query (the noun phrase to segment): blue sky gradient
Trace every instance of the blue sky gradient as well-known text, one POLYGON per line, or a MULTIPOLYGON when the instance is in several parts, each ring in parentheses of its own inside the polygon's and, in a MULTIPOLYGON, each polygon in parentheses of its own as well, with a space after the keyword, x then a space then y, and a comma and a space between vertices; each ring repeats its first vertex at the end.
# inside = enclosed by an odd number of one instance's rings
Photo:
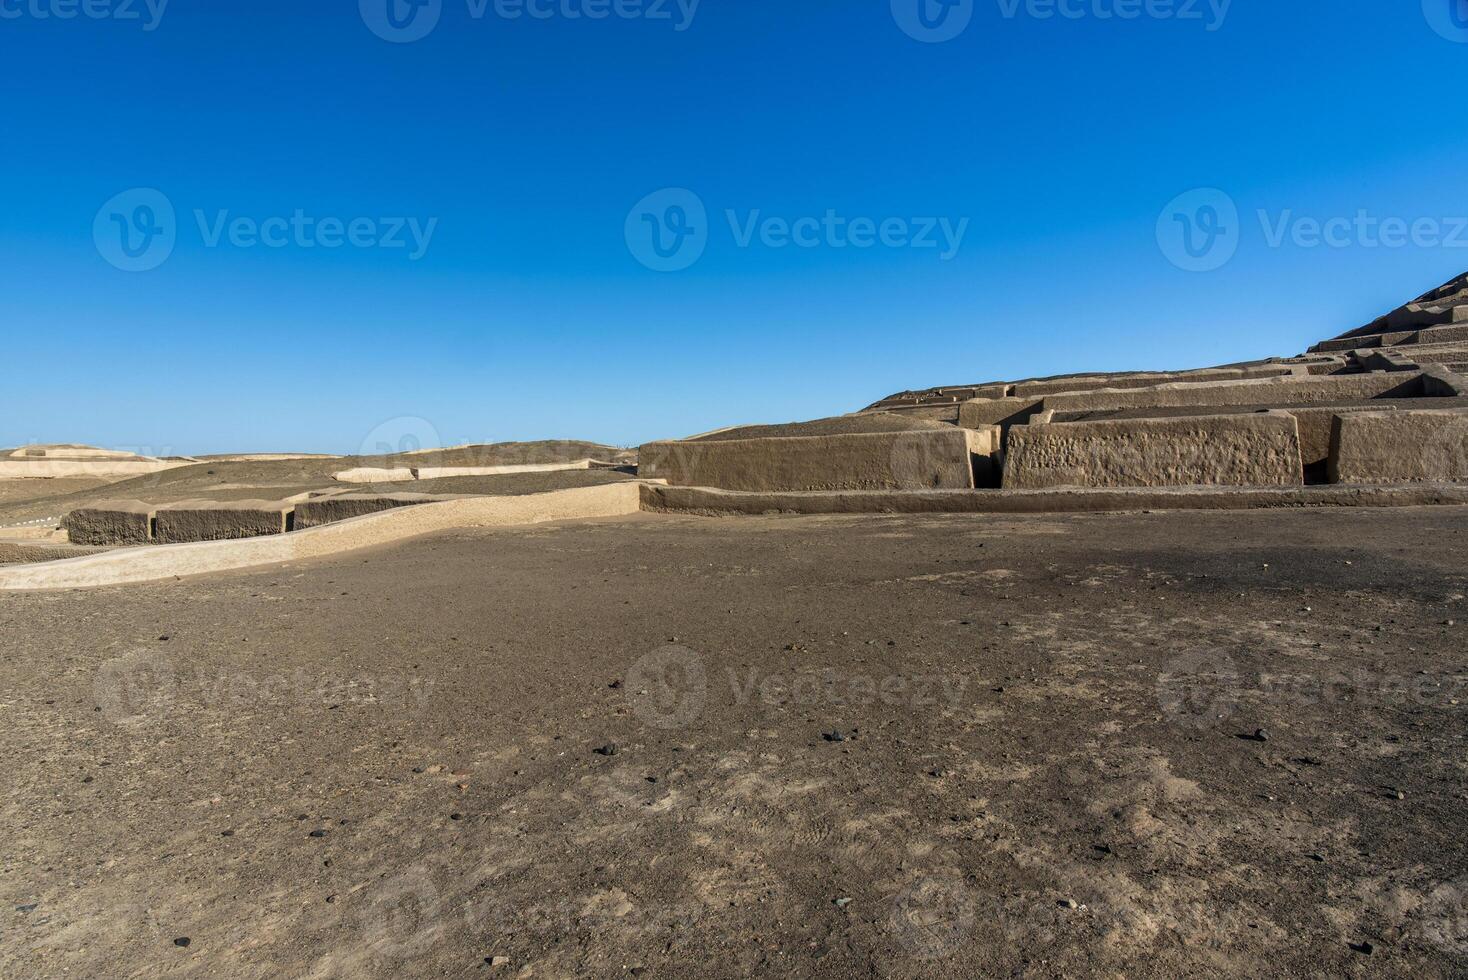
MULTIPOLYGON (((414 43, 391 43, 370 30, 357 0, 171 0, 157 17, 139 0, 122 17, 56 16, 69 0, 0 0, 0 40, 9 91, 0 115, 0 319, 9 369, 0 402, 0 445, 69 440, 162 453, 286 450, 353 452, 386 421, 421 417, 442 443, 576 437, 626 445, 741 422, 779 422, 851 411, 895 390, 1095 369, 1177 368, 1299 352, 1468 268, 1468 134, 1457 124, 1468 57, 1468 13, 1451 0, 1397 2, 1068 0, 1064 17, 1043 0, 965 0, 971 20, 953 39, 930 44, 904 33, 892 0, 702 0, 690 19, 670 0, 670 18, 566 16, 598 0, 557 0, 549 18, 476 16, 469 0, 444 0, 437 26, 414 43), (958 254, 910 247, 741 247, 725 213, 737 216, 967 220, 958 254), (194 213, 262 222, 274 216, 436 222, 421 258, 402 248, 210 245, 194 213), (707 207, 706 250, 684 271, 659 272, 640 264, 625 232, 633 205, 661 188, 687 188, 707 207), (109 264, 93 233, 100 208, 130 188, 158 189, 176 211, 176 246, 155 269, 130 273, 109 264), (1168 202, 1195 188, 1219 188, 1237 205, 1236 254, 1206 273, 1178 268, 1158 239, 1168 202), (1361 212, 1438 231, 1398 246, 1354 230, 1338 245, 1310 245, 1294 219, 1353 218, 1361 212), (1291 230, 1273 245, 1257 213, 1291 230)), ((113 13, 125 0, 90 0, 113 13)))

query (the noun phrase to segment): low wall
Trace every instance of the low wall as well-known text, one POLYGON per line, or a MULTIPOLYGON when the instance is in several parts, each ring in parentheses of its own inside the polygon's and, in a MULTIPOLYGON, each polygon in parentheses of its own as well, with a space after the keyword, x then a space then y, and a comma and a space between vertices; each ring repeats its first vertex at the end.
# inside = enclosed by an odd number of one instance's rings
POLYGON ((1143 373, 1107 376, 1081 376, 1066 380, 1056 380, 1015 384, 1011 393, 1015 398, 1041 397, 1048 394, 1075 393, 1103 389, 1142 389, 1172 383, 1198 383, 1214 381, 1256 379, 1302 375, 1309 373, 1303 366, 1298 369, 1288 365, 1272 364, 1235 368, 1209 368, 1190 371, 1143 373))
POLYGON ((396 508, 458 498, 425 494, 400 493, 379 495, 365 494, 346 494, 315 499, 296 505, 293 526, 297 531, 396 508))
POLYGON ((333 473, 332 478, 338 482, 353 484, 364 484, 402 482, 410 482, 416 479, 414 471, 407 467, 389 468, 358 467, 333 473))
POLYGON ((332 476, 337 482, 360 484, 407 482, 452 477, 466 477, 585 470, 603 466, 611 467, 617 464, 602 463, 588 458, 569 462, 538 464, 513 464, 478 466, 426 467, 409 468, 405 467, 383 468, 360 467, 337 472, 332 476))
POLYGON ((1158 407, 1229 407, 1262 403, 1280 406, 1345 402, 1383 397, 1411 397, 1421 394, 1421 375, 1410 372, 1297 377, 1274 379, 1174 384, 1132 391, 1102 391, 1046 396, 1043 408, 1059 412, 1107 410, 1158 407))
POLYGON ((794 490, 974 488, 973 455, 992 456, 996 448, 992 431, 954 428, 898 432, 649 443, 639 449, 639 476, 665 480, 671 484, 719 487, 740 490, 794 490))
POLYGON ((1338 416, 1334 424, 1328 469, 1331 482, 1352 484, 1371 483, 1468 482, 1468 411, 1417 410, 1376 413, 1356 413, 1338 416))
POLYGON ((1009 429, 1005 448, 1003 484, 1005 489, 1042 489, 1056 487, 1264 486, 1302 484, 1303 474, 1296 418, 1282 413, 1266 413, 1015 426, 1009 429))
POLYGON ((1044 397, 1019 398, 1009 396, 1001 398, 970 400, 959 406, 958 423, 962 428, 977 429, 995 425, 1010 425, 1024 423, 1043 406, 1044 397))
POLYGON ((73 510, 63 517, 62 526, 67 532, 69 543, 80 545, 134 545, 147 544, 151 538, 151 523, 156 506, 139 501, 101 501, 91 506, 73 510))
POLYGON ((145 475, 184 466, 197 465, 192 461, 150 460, 120 460, 98 459, 75 460, 40 458, 14 459, 0 459, 0 480, 19 479, 46 479, 76 477, 125 477, 145 475))
POLYGON ((224 540, 283 534, 289 529, 288 523, 293 507, 280 501, 189 501, 158 507, 154 519, 154 541, 162 544, 224 540))
POLYGON ((810 515, 919 513, 938 514, 1017 514, 1126 512, 1162 510, 1228 510, 1356 506, 1369 507, 1468 505, 1468 486, 1417 486, 1352 486, 1215 488, 1209 487, 964 491, 945 490, 925 491, 740 492, 698 487, 643 486, 643 509, 656 512, 719 516, 735 515, 804 514, 810 515))

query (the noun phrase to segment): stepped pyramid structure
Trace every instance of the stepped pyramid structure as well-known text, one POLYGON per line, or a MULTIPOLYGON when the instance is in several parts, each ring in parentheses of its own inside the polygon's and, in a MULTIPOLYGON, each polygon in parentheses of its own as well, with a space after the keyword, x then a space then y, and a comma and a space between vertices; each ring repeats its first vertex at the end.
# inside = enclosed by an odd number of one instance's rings
POLYGON ((1467 273, 1367 325, 1315 345, 1303 355, 1183 371, 1090 374, 957 385, 894 393, 851 415, 791 425, 738 428, 642 447, 640 474, 679 486, 750 492, 952 491, 993 492, 1099 488, 1377 486, 1468 483, 1468 280, 1467 273))

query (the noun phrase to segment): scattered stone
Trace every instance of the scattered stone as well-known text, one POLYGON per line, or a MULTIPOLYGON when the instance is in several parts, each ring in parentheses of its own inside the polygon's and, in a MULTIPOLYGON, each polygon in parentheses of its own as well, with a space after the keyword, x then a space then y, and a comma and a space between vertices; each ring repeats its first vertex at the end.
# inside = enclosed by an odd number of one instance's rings
POLYGON ((39 903, 29 903, 16 906, 16 911, 23 914, 28 913, 36 909, 39 903))
POLYGON ((594 749, 594 753, 606 757, 616 756, 620 751, 617 744, 609 742, 594 749))
POLYGON ((312 838, 324 838, 328 832, 322 828, 310 831, 308 836, 312 838))
POLYGON ((1072 910, 1079 909, 1079 904, 1073 899, 1068 898, 1057 901, 1057 905, 1060 907, 1072 910))
POLYGON ((622 682, 619 680, 614 680, 608 685, 610 689, 620 689, 622 686, 622 682))
POLYGON ((847 738, 838 730, 833 730, 822 734, 823 739, 828 742, 844 742, 847 738))
POLYGON ((508 965, 510 961, 509 956, 499 955, 485 957, 484 962, 491 967, 500 967, 508 965))
POLYGON ((191 939, 188 937, 178 937, 173 940, 173 944, 177 947, 186 948, 191 945, 191 939))
POLYGON ((1362 941, 1362 942, 1349 944, 1350 948, 1354 951, 1363 955, 1371 955, 1374 951, 1374 945, 1368 941, 1362 941))
POLYGON ((848 897, 839 897, 835 899, 833 904, 837 907, 843 909, 847 907, 853 900, 848 897))
POLYGON ((457 821, 462 819, 462 813, 455 812, 450 814, 450 820, 457 821))

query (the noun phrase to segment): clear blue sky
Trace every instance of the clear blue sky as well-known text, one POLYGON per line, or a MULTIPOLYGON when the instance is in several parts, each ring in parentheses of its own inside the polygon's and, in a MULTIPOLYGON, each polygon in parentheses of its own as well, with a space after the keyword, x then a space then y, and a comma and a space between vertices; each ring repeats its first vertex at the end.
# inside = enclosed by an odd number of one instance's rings
MULTIPOLYGON (((7 371, 0 396, 0 445, 65 440, 172 452, 255 450, 355 451, 376 427, 399 416, 422 417, 445 443, 571 437, 626 444, 734 423, 802 419, 850 411, 897 389, 1093 369, 1173 368, 1298 352, 1468 268, 1467 192, 1468 134, 1459 124, 1468 54, 1468 11, 1439 0, 1234 0, 1221 18, 1217 0, 1152 0, 1182 16, 1148 16, 1144 0, 1063 0, 1073 18, 1038 0, 971 0, 947 14, 932 0, 925 23, 893 0, 750 0, 656 1, 668 19, 636 15, 635 0, 600 0, 607 18, 578 17, 599 0, 536 0, 547 17, 501 17, 494 0, 443 0, 433 29, 413 43, 389 43, 382 1, 171 0, 158 17, 145 0, 0 0, 6 95, 0 117, 0 320, 7 371), (958 252, 910 247, 773 246, 738 236, 757 210, 759 218, 968 219, 958 252), (1158 242, 1168 202, 1194 188, 1221 188, 1238 207, 1236 255, 1211 272, 1184 271, 1158 242), (312 245, 209 241, 218 220, 288 218, 299 212, 313 221, 367 219, 359 239, 387 233, 394 217, 434 223, 426 249, 312 245), (704 252, 683 271, 654 271, 637 260, 635 204, 663 188, 687 188, 706 209, 704 252), (136 197, 106 202, 136 187, 157 189, 176 212, 173 251, 151 271, 122 271, 98 247, 137 218, 136 197), (1436 224, 1442 238, 1387 246, 1355 229, 1337 246, 1301 244, 1297 219, 1356 217, 1436 224), (1272 246, 1258 210, 1290 230, 1272 246)), ((394 23, 422 27, 401 5, 394 23)))

